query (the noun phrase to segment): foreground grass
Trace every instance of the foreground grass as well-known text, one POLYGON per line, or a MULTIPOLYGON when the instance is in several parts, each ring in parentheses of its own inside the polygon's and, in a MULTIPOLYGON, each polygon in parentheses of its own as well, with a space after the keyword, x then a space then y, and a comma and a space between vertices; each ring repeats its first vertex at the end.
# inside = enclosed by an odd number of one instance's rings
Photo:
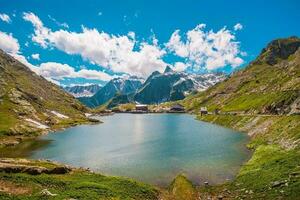
MULTIPOLYGON (((80 170, 75 170, 68 174, 60 175, 50 175, 46 174, 36 175, 31 175, 23 173, 0 173, 0 199, 21 199, 73 199, 85 199, 89 200, 94 199, 138 199, 136 200, 145 199, 151 200, 154 199, 158 199, 158 192, 154 187, 129 179, 117 177, 111 177, 80 170), (49 195, 45 195, 40 192, 44 189, 47 189, 53 196, 49 195), (6 192, 2 192, 6 189, 6 192)), ((51 164, 44 163, 43 166, 50 166, 51 164)))

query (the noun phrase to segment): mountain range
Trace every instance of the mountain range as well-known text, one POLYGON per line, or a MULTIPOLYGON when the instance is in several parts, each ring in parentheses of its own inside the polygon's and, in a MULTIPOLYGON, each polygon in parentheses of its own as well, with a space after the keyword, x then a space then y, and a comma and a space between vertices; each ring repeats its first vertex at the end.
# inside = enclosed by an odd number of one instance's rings
POLYGON ((81 102, 90 107, 96 107, 108 103, 110 108, 117 105, 132 102, 136 102, 144 104, 156 104, 168 101, 180 100, 192 92, 202 91, 226 78, 224 74, 220 73, 198 74, 191 74, 183 72, 179 72, 173 71, 168 65, 163 73, 156 71, 151 74, 146 80, 136 77, 115 78, 110 81, 94 95, 90 97, 84 97, 78 98, 81 102))
POLYGON ((115 96, 121 94, 127 95, 128 94, 134 93, 141 87, 142 83, 144 80, 141 78, 135 76, 131 76, 129 77, 123 77, 115 78, 111 80, 102 88, 92 96, 90 97, 82 97, 78 98, 81 102, 89 107, 93 108, 101 105, 108 102, 111 99, 115 96))
POLYGON ((72 95, 77 98, 80 97, 88 97, 92 96, 102 88, 100 85, 96 84, 92 84, 90 85, 81 85, 69 86, 63 87, 63 89, 72 95))

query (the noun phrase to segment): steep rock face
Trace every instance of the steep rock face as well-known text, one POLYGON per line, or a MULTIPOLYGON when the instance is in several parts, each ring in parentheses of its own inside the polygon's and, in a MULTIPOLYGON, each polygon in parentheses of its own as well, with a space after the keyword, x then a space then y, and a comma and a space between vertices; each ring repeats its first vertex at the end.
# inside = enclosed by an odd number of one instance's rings
POLYGON ((96 107, 101 105, 107 102, 111 99, 117 94, 121 94, 124 95, 132 93, 135 93, 142 84, 143 79, 136 77, 132 76, 134 77, 122 78, 117 78, 113 79, 110 81, 93 96, 89 98, 79 98, 79 100, 90 107, 96 107))
POLYGON ((300 39, 295 37, 290 38, 274 40, 265 48, 255 61, 249 64, 246 68, 231 75, 230 78, 214 86, 207 91, 190 96, 184 100, 186 108, 198 111, 201 106, 207 106, 209 110, 219 109, 224 112, 236 112, 270 114, 300 114, 299 100, 300 92, 300 80, 299 76, 300 72, 300 52, 299 48, 300 44, 300 39))
POLYGON ((175 72, 168 66, 162 74, 158 72, 153 72, 138 91, 135 97, 135 101, 148 104, 159 103, 183 99, 186 95, 193 91, 200 91, 204 90, 225 78, 224 74, 204 74, 202 75, 190 74, 182 72, 175 72))
POLYGON ((84 113, 88 111, 88 109, 72 96, 61 89, 59 87, 33 72, 27 67, 7 54, 0 50, 0 120, 0 135, 36 134, 38 132, 44 129, 50 128, 59 124, 66 120, 70 123, 79 120, 86 120, 84 113), (61 116, 64 116, 68 118, 61 119, 61 116))
POLYGON ((281 59, 287 59, 288 57, 296 52, 300 45, 300 43, 299 38, 295 37, 291 37, 287 39, 278 39, 273 41, 268 44, 266 48, 263 49, 260 55, 257 60, 256 59, 257 64, 265 62, 266 63, 270 65, 274 65, 281 61, 281 59))
POLYGON ((96 84, 91 84, 93 85, 80 85, 64 87, 63 89, 72 95, 77 98, 80 97, 88 97, 92 96, 99 91, 102 87, 96 84))

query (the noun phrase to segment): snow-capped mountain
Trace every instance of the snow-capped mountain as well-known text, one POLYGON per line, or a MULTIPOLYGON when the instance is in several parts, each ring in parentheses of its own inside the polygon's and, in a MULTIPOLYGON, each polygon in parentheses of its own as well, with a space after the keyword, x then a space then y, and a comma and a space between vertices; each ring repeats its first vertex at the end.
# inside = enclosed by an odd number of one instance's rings
POLYGON ((125 100, 128 99, 128 102, 132 102, 135 101, 140 103, 149 104, 154 104, 169 101, 181 100, 189 94, 194 91, 202 91, 215 84, 225 79, 225 75, 220 73, 198 74, 191 74, 183 72, 179 72, 173 71, 170 67, 166 67, 164 74, 157 71, 153 72, 145 81, 141 78, 135 76, 115 78, 110 81, 94 95, 91 97, 80 97, 79 100, 89 107, 96 107, 106 103, 114 98, 115 102, 119 102, 126 103, 125 100), (129 96, 125 99, 124 95, 129 96), (120 97, 122 97, 122 101, 120 101, 120 97))
POLYGON ((123 77, 115 78, 110 81, 94 95, 91 97, 85 97, 77 98, 86 105, 90 107, 96 107, 103 104, 107 102, 111 99, 117 94, 122 94, 122 95, 126 94, 135 93, 140 87, 144 81, 144 79, 134 76, 130 76, 126 77, 123 77))
POLYGON ((102 87, 97 84, 92 84, 90 85, 81 85, 69 86, 62 88, 66 91, 72 95, 77 98, 80 97, 88 97, 92 96, 102 88, 102 87))
POLYGON ((170 67, 167 67, 163 73, 153 72, 137 92, 135 96, 135 101, 148 104, 159 103, 183 99, 185 96, 194 91, 202 91, 215 84, 225 79, 225 75, 220 73, 198 74, 191 74, 183 72, 177 72, 173 71, 170 67))

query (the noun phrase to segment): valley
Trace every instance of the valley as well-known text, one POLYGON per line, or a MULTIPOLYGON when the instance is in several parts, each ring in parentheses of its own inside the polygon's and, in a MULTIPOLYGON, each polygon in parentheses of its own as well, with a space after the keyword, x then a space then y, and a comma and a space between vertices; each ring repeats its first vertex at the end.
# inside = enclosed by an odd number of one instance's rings
MULTIPOLYGON (((246 146, 254 153, 249 160, 244 159, 236 165, 241 167, 236 169, 235 173, 231 176, 232 180, 218 182, 202 180, 201 184, 197 183, 189 175, 189 170, 182 172, 178 169, 174 175, 179 174, 171 183, 168 187, 158 187, 145 184, 125 178, 106 176, 95 173, 88 170, 80 168, 81 164, 64 174, 48 174, 43 172, 39 175, 28 174, 29 169, 9 173, 5 171, 20 165, 25 166, 52 168, 60 164, 44 161, 15 159, 9 160, 1 159, 0 164, 1 173, 0 178, 1 186, 0 197, 4 199, 25 199, 29 197, 37 199, 44 195, 40 191, 46 187, 51 191, 46 196, 59 199, 70 198, 88 199, 92 198, 113 199, 249 199, 297 199, 300 195, 300 155, 299 150, 300 134, 300 96, 300 39, 296 37, 273 40, 262 51, 260 55, 245 68, 235 72, 226 78, 221 76, 220 80, 208 85, 201 91, 196 91, 189 75, 172 72, 167 68, 163 74, 155 72, 143 83, 134 78, 135 82, 113 79, 91 97, 81 97, 80 101, 93 107, 102 106, 103 110, 123 106, 127 106, 136 101, 154 106, 169 108, 175 104, 182 104, 186 111, 197 116, 200 124, 209 122, 247 134, 250 139, 246 146), (99 91, 114 91, 100 100, 93 97, 100 95, 99 91), (160 88, 163 93, 154 92, 151 87, 160 88), (207 109, 207 114, 200 115, 200 109, 207 109), (163 81, 172 79, 171 86, 163 81), (14 192, 17 187, 21 193, 9 194, 14 192), (187 81, 180 81, 182 75, 187 81), (183 94, 188 91, 187 97, 183 94)), ((20 137, 36 137, 42 134, 45 130, 53 130, 78 124, 99 122, 99 119, 88 119, 85 114, 96 112, 82 105, 79 101, 56 86, 35 74, 11 57, 1 52, 0 81, 6 87, 1 87, 0 118, 0 130, 2 141, 20 137)), ((165 114, 146 114, 144 122, 134 123, 136 136, 129 141, 140 140, 146 135, 139 135, 141 129, 150 130, 157 128, 161 125, 174 126, 179 135, 185 132, 185 137, 196 128, 185 121, 181 121, 176 118, 171 121, 162 118, 165 114), (150 121, 147 117, 159 119, 157 123, 148 127, 144 124, 150 121)), ((188 137, 173 141, 168 137, 169 145, 157 143, 157 147, 151 149, 168 148, 162 152, 174 148, 170 153, 170 157, 183 164, 194 164, 184 160, 196 150, 190 148, 191 153, 181 152, 184 156, 177 159, 172 156, 176 150, 185 148, 173 146, 182 142, 186 142, 184 147, 203 147, 205 144, 193 144, 193 141, 200 141, 204 139, 188 137)), ((73 138, 72 134, 85 134, 91 134, 91 131, 85 132, 84 126, 104 128, 108 125, 103 117, 104 124, 94 125, 84 125, 72 128, 61 134, 52 134, 41 137, 64 137, 56 141, 65 142, 66 132, 70 135, 69 141, 73 138)), ((116 135, 112 138, 111 144, 119 140, 126 141, 130 135, 125 135, 123 139, 116 135)), ((108 149, 107 154, 120 151, 121 157, 129 154, 118 149, 108 149)), ((124 114, 132 122, 143 115, 124 114)), ((126 129, 120 125, 128 123, 118 121, 114 126, 121 131, 126 129)), ((128 145, 140 153, 146 150, 140 146, 128 145)), ((216 79, 207 74, 205 81, 210 82, 216 79)), ((64 163, 65 159, 61 153, 53 153, 62 156, 59 160, 64 163)), ((161 165, 166 158, 160 158, 157 165, 161 165)), ((221 149, 224 142, 213 145, 221 149)), ((170 135, 174 130, 163 128, 170 135)), ((216 133, 215 129, 210 129, 210 136, 216 133)), ((183 116, 186 114, 166 114, 173 116, 183 116)), ((110 120, 123 114, 114 114, 110 120)), ((110 175, 125 175, 114 172, 110 175)), ((116 155, 109 158, 121 159, 116 155)), ((224 164, 223 168, 228 170, 228 165, 224 164)), ((206 171, 202 168, 197 174, 206 171)), ((122 170, 127 166, 120 166, 122 170)), ((147 163, 143 166, 152 166, 147 163)), ((110 128, 104 132, 109 133, 110 128)), ((36 156, 35 158, 48 158, 36 156)), ((220 152, 214 154, 219 156, 220 152)), ((198 162, 197 167, 201 166, 198 162)), ((233 145, 224 145, 228 147, 233 145)))

